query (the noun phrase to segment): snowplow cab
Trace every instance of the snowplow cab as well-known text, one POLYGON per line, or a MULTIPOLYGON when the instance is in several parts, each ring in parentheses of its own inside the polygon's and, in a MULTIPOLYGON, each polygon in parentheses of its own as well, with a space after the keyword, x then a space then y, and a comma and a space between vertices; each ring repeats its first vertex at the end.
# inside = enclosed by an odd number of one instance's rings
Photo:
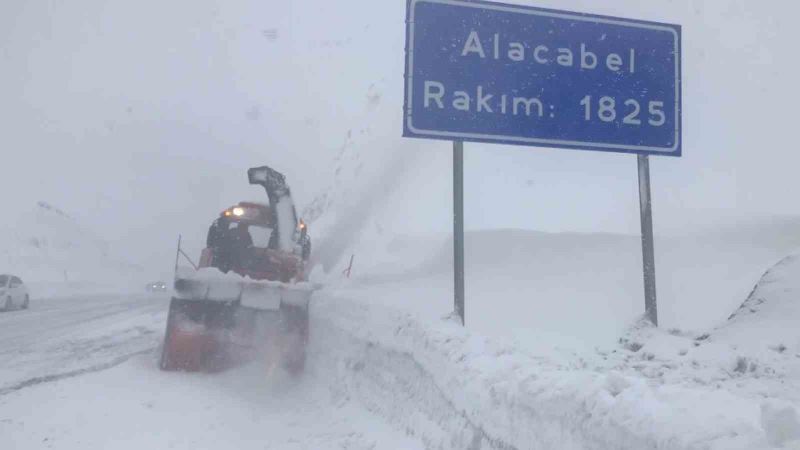
POLYGON ((281 248, 277 220, 269 205, 252 202, 241 202, 222 211, 217 219, 213 222, 208 231, 206 246, 201 255, 200 267, 215 267, 226 273, 230 271, 258 280, 264 280, 288 282, 305 280, 305 267, 310 254, 310 241, 305 223, 298 221, 293 228, 291 251, 288 252, 281 248))

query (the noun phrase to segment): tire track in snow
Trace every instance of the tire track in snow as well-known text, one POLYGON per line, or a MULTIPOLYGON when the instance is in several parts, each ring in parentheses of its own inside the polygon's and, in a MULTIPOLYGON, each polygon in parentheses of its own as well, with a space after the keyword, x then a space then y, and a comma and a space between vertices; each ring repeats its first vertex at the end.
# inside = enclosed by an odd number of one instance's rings
POLYGON ((156 349, 157 347, 147 349, 138 351, 118 357, 108 362, 99 364, 84 368, 61 373, 52 374, 44 376, 32 378, 4 388, 0 388, 0 397, 25 388, 45 383, 58 381, 63 379, 70 378, 90 373, 97 372, 109 369, 119 365, 127 361, 132 357, 149 353, 156 349))

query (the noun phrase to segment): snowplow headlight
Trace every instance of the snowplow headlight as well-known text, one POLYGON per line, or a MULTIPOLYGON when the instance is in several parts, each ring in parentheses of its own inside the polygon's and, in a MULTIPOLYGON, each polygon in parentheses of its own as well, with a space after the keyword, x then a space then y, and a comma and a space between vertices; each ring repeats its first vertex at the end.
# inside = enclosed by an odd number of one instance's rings
POLYGON ((232 211, 234 216, 240 217, 244 215, 245 213, 245 212, 244 208, 239 207, 235 207, 232 211))

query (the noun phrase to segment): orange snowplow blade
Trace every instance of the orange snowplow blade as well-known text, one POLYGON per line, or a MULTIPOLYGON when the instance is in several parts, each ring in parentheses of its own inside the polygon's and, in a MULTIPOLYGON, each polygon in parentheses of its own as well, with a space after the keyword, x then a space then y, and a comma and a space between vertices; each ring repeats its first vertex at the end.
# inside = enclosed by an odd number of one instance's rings
POLYGON ((203 283, 196 280, 176 280, 176 291, 180 294, 171 300, 160 365, 161 370, 172 371, 214 372, 245 363, 259 356, 275 359, 287 370, 295 374, 303 370, 305 359, 305 348, 308 337, 308 304, 311 294, 310 290, 288 288, 274 283, 267 285, 257 282, 243 282, 238 296, 224 298, 231 290, 219 285, 203 287, 203 283), (218 297, 207 298, 217 287, 218 297), (188 294, 190 298, 181 298, 188 294))
POLYGON ((208 371, 216 371, 225 368, 228 364, 224 333, 233 326, 232 318, 235 306, 223 303, 186 300, 177 298, 171 300, 160 366, 161 370, 208 371))

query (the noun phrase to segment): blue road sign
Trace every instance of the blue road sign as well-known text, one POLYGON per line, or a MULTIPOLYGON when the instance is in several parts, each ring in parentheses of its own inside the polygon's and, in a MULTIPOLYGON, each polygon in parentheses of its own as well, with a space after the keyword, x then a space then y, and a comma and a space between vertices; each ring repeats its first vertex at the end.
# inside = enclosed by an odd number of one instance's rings
POLYGON ((675 25, 478 1, 450 0, 408 0, 407 11, 404 136, 435 139, 472 141, 630 153, 681 156, 681 97, 680 74, 681 28, 675 25))

